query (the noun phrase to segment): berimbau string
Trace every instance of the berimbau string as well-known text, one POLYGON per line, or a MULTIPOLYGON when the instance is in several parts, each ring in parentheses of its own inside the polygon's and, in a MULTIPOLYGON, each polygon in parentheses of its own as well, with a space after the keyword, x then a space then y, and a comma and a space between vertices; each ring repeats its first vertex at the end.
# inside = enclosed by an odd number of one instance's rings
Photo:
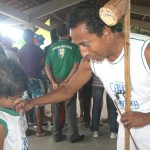
MULTIPOLYGON (((133 142, 137 150, 138 150, 137 144, 136 143, 130 131, 131 130, 127 128, 128 131, 133 142)), ((117 103, 116 102, 115 100, 114 103, 121 117, 122 115, 122 114, 119 108, 117 103)), ((127 123, 128 122, 124 123, 127 124, 127 123)))

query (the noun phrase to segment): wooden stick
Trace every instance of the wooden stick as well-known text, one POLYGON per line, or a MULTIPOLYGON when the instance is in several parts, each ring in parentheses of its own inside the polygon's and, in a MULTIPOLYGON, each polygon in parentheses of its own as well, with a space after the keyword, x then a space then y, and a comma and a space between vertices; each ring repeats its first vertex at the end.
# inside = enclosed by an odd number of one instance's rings
MULTIPOLYGON (((130 101, 131 93, 130 76, 130 0, 126 0, 128 1, 128 6, 126 12, 124 16, 124 60, 125 76, 125 92, 126 90, 125 97, 125 112, 129 112, 130 110, 130 101)), ((130 136, 129 132, 126 127, 125 130, 125 150, 130 150, 130 136)))

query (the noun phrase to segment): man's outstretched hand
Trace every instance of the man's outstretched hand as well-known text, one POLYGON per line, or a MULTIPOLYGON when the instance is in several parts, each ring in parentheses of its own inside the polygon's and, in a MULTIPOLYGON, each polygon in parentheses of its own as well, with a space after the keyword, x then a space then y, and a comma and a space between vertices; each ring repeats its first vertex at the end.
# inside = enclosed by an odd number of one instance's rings
POLYGON ((17 104, 14 108, 17 112, 24 112, 29 110, 33 108, 33 105, 29 102, 31 101, 21 101, 21 102, 17 104))

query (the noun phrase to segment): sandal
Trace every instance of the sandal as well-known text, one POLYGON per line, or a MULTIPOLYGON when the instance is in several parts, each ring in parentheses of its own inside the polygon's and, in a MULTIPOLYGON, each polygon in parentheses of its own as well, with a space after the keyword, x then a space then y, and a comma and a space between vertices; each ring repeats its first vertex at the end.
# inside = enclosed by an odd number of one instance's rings
POLYGON ((36 136, 39 137, 47 136, 51 135, 51 131, 48 131, 44 130, 40 133, 36 133, 36 136))
POLYGON ((27 129, 26 132, 26 136, 30 136, 36 133, 34 132, 36 131, 30 130, 32 129, 27 129))

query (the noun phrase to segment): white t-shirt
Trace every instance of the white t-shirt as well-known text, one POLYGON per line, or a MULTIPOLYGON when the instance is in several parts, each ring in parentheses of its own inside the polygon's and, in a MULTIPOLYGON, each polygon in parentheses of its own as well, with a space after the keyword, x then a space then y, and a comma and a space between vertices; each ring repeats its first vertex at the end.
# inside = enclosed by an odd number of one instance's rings
POLYGON ((6 135, 4 142, 4 146, 3 150, 28 150, 28 141, 26 137, 25 132, 27 128, 27 124, 26 120, 25 115, 22 116, 18 113, 13 110, 10 109, 0 108, 0 124, 4 127, 6 135))
MULTIPOLYGON (((135 111, 146 112, 150 112, 150 70, 145 59, 144 52, 146 47, 150 41, 150 37, 145 36, 136 34, 131 34, 130 47, 130 68, 131 88, 131 110, 135 111)), ((116 100, 118 104, 121 111, 124 111, 125 107, 125 100, 124 96, 125 92, 125 88, 124 69, 124 50, 122 50, 122 52, 118 58, 113 62, 109 62, 106 58, 101 62, 91 61, 91 66, 94 73, 100 78, 103 83, 105 88, 113 100, 116 100)))
MULTIPOLYGON (((136 34, 131 34, 130 39, 130 67, 131 89, 131 111, 137 111, 147 113, 145 112, 150 112, 150 70, 147 63, 144 55, 145 49, 150 41, 150 37, 142 35, 136 34)), ((94 73, 100 78, 103 83, 106 90, 113 100, 116 101, 122 113, 124 112, 125 108, 125 88, 124 67, 124 51, 123 49, 120 55, 114 62, 110 62, 106 59, 100 62, 94 61, 91 60, 91 67, 94 73)), ((150 125, 148 125, 141 128, 136 129, 132 128, 131 131, 135 140, 138 145, 139 150, 144 146, 142 150, 150 150, 150 143, 149 145, 150 137, 150 125)), ((120 150, 125 147, 124 146, 124 128, 120 122, 118 139, 119 139, 118 145, 119 145, 117 149, 120 150), (121 145, 120 143, 121 139, 123 139, 121 145)), ((120 116, 119 115, 118 120, 119 122, 120 118, 120 116)), ((135 148, 131 149, 132 150, 135 148)))

